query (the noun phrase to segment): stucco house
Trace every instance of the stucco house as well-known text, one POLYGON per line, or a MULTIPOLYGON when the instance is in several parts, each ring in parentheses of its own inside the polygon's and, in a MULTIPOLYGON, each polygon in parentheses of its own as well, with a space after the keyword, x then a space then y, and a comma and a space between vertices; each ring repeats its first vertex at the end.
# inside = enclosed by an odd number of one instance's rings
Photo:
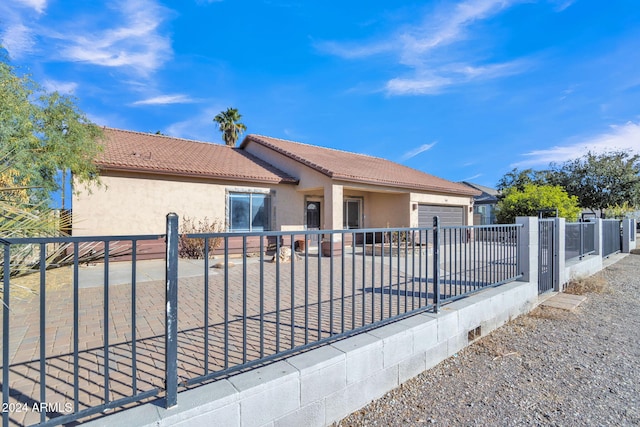
POLYGON ((465 185, 448 181, 384 159, 258 135, 247 135, 238 148, 216 144, 109 128, 105 128, 104 150, 97 160, 103 186, 75 195, 73 201, 73 235, 162 234, 165 229, 165 214, 175 211, 178 215, 221 221, 228 231, 300 230, 307 229, 352 229, 380 227, 431 226, 433 215, 440 215, 444 225, 472 225, 473 198, 480 192, 465 185))

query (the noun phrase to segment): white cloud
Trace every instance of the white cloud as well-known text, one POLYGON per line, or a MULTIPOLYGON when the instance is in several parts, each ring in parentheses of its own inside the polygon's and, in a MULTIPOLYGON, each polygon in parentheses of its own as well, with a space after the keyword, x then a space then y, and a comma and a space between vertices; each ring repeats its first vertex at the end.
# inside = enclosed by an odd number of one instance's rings
POLYGON ((58 55, 68 60, 85 62, 108 67, 127 67, 142 75, 147 75, 157 69, 172 56, 171 43, 169 38, 161 35, 159 28, 166 14, 165 9, 151 0, 129 0, 120 1, 113 5, 113 10, 118 16, 114 16, 112 22, 124 22, 123 25, 97 30, 91 20, 84 22, 80 28, 74 27, 69 30, 49 35, 61 40, 63 45, 58 55))
POLYGON ((60 59, 93 64, 108 67, 121 67, 133 70, 135 74, 146 77, 161 66, 172 57, 171 39, 161 33, 160 26, 170 12, 153 0, 117 0, 106 4, 109 9, 94 10, 90 15, 69 15, 68 20, 58 20, 55 25, 40 25, 39 20, 47 5, 47 0, 10 0, 9 4, 0 1, 0 14, 4 28, 0 34, 3 44, 14 59, 37 50, 47 55, 51 55, 54 60, 60 59), (39 13, 34 17, 34 11, 39 13))
POLYGON ((493 79, 523 72, 528 66, 527 61, 498 62, 494 63, 484 60, 484 64, 474 64, 469 62, 472 55, 468 55, 464 48, 475 39, 471 28, 474 23, 491 18, 506 9, 527 0, 466 0, 453 5, 444 6, 425 16, 422 24, 409 27, 387 37, 381 42, 377 41, 363 44, 329 42, 317 43, 316 48, 321 51, 348 59, 364 58, 380 54, 388 54, 397 55, 397 62, 408 67, 407 75, 390 78, 384 86, 384 91, 390 95, 430 95, 440 93, 446 88, 479 80, 493 79), (449 49, 455 43, 461 44, 463 49, 449 49))
POLYGON ((588 152, 597 153, 620 150, 625 151, 631 151, 640 155, 640 123, 629 122, 624 125, 612 125, 609 132, 590 137, 576 143, 557 146, 542 150, 536 150, 523 154, 528 159, 512 164, 511 167, 525 168, 544 165, 545 166, 552 162, 560 163, 569 160, 581 157, 588 152))
POLYGON ((17 2, 22 4, 35 10, 36 12, 41 13, 44 11, 47 5, 47 0, 17 0, 17 2))
POLYGON ((430 149, 435 146, 437 142, 433 142, 433 143, 424 144, 416 148, 405 153, 401 158, 402 161, 405 161, 414 157, 430 149))
POLYGON ((163 95, 150 98, 134 102, 132 105, 157 105, 178 104, 191 103, 195 101, 188 96, 183 94, 176 94, 174 95, 163 95))
POLYGON ((461 181, 465 181, 469 182, 474 180, 483 176, 483 174, 481 173, 462 179, 461 181))
POLYGON ((169 125, 164 131, 167 135, 177 137, 202 141, 212 141, 217 142, 221 141, 221 135, 213 121, 214 116, 226 108, 218 107, 207 108, 198 115, 192 118, 169 125))
POLYGON ((1 37, 3 47, 7 50, 14 59, 19 58, 32 51, 36 43, 32 31, 24 25, 20 23, 9 24, 2 32, 1 37))
POLYGON ((385 90, 388 94, 395 95, 428 95, 440 93, 445 89, 450 86, 481 80, 491 79, 516 74, 520 72, 525 66, 525 61, 512 61, 512 62, 493 64, 482 66, 474 66, 463 64, 455 64, 444 67, 440 70, 447 73, 447 77, 440 76, 435 74, 425 75, 418 75, 407 78, 395 78, 388 81, 385 86, 385 90))
POLYGON ((49 92, 56 91, 63 94, 74 94, 78 86, 77 82, 64 82, 48 79, 43 82, 43 87, 49 92))
POLYGON ((563 11, 572 5, 575 1, 576 0, 549 0, 551 4, 555 4, 555 9, 558 13, 563 11))

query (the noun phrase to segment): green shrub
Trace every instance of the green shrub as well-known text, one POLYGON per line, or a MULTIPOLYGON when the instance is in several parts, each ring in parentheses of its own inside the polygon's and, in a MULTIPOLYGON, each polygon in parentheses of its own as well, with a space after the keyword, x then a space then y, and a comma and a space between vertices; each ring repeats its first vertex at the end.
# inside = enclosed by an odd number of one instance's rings
POLYGON ((517 216, 538 216, 538 211, 546 209, 558 209, 558 216, 572 222, 577 220, 581 210, 579 206, 577 197, 569 195, 562 187, 558 186, 526 184, 522 190, 512 188, 507 191, 503 198, 497 205, 497 218, 499 223, 506 224, 514 223, 517 216))

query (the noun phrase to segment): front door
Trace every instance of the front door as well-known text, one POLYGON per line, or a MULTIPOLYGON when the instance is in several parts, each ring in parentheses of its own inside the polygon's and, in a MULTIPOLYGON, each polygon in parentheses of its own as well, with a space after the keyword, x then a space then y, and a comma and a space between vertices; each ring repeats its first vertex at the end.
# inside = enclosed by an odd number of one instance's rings
MULTIPOLYGON (((321 202, 317 201, 306 201, 306 226, 307 230, 319 230, 321 222, 321 202)), ((319 234, 315 234, 310 236, 309 237, 310 243, 317 247, 319 234)))

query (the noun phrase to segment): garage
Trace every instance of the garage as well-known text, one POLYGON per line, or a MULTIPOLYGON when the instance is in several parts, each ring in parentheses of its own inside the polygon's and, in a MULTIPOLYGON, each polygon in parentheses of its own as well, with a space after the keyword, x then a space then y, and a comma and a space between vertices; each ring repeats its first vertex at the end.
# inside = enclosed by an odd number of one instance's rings
POLYGON ((433 224, 433 216, 439 216, 441 226, 457 226, 466 225, 464 218, 464 212, 463 207, 455 206, 444 206, 420 204, 418 207, 418 223, 419 227, 431 227, 433 224))

